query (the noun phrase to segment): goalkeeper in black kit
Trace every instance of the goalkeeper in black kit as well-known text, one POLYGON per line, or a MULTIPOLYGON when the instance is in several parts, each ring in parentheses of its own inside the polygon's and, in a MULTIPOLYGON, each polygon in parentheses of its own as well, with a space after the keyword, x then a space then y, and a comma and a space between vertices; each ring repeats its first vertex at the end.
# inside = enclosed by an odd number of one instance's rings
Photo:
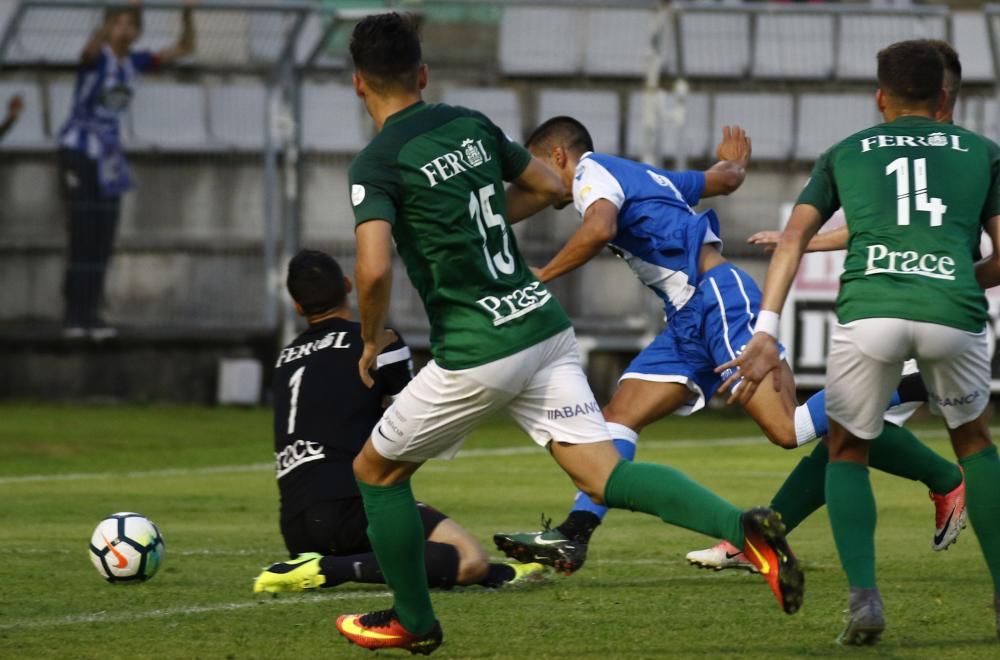
MULTIPOLYGON (((385 583, 366 533, 367 520, 351 464, 379 419, 386 402, 405 387, 412 375, 411 350, 395 332, 387 330, 377 362, 373 387, 369 388, 361 381, 357 367, 363 346, 359 324, 352 320, 347 296, 353 286, 331 255, 306 249, 290 260, 286 285, 298 312, 307 319, 309 327, 280 353, 274 370, 274 445, 280 504, 280 529, 291 559, 268 566, 254 581, 254 591, 274 593, 336 586, 345 582, 385 583)), ((546 570, 541 564, 490 563, 482 546, 465 529, 433 507, 420 503, 419 508, 426 541, 425 562, 429 586, 443 588, 466 584, 496 587, 543 577, 546 570)))

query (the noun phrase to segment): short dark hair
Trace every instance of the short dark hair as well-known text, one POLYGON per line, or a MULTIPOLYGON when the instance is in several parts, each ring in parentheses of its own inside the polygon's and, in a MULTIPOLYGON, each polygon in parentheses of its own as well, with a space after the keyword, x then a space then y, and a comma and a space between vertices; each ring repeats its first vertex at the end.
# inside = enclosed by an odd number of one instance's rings
POLYGON ((342 306, 346 298, 346 292, 343 272, 340 266, 332 256, 321 251, 305 249, 296 254, 289 263, 286 283, 289 293, 307 315, 319 314, 342 306))
POLYGON ((879 51, 877 58, 878 65, 877 74, 879 84, 885 93, 897 100, 906 103, 933 107, 938 98, 943 87, 944 61, 938 50, 926 40, 909 40, 895 43, 879 51))
POLYGON ((943 61, 944 69, 944 78, 943 87, 948 92, 949 98, 949 104, 953 108, 955 104, 962 85, 962 68, 958 53, 955 50, 947 41, 933 39, 928 41, 938 52, 943 61))
POLYGON ((110 7, 105 10, 104 15, 104 23, 111 22, 120 15, 130 15, 140 33, 143 31, 144 24, 143 19, 143 10, 137 7, 110 7))
POLYGON ((568 116, 557 116, 547 120, 535 129, 527 139, 525 146, 530 149, 535 148, 548 149, 554 146, 559 145, 568 150, 578 154, 594 150, 593 141, 587 129, 580 121, 568 116))
POLYGON ((417 85, 417 74, 422 63, 422 54, 416 18, 411 15, 401 15, 395 12, 368 15, 354 26, 350 44, 350 51, 356 70, 363 74, 367 83, 380 93, 390 89, 414 89, 417 85))

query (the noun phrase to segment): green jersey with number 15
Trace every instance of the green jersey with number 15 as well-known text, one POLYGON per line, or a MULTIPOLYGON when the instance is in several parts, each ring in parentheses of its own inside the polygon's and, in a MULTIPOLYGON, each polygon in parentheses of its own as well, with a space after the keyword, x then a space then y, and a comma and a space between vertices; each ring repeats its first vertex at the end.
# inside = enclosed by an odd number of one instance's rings
POLYGON ((521 256, 506 219, 504 182, 520 177, 530 161, 530 153, 512 141, 484 115, 465 108, 417 103, 389 117, 381 131, 350 165, 351 199, 357 224, 376 219, 391 222, 393 237, 410 279, 421 298, 431 324, 431 351, 437 363, 448 370, 469 368, 511 355, 570 327, 568 316, 542 283, 535 278, 521 256))
POLYGON ((847 221, 850 239, 837 304, 838 319, 842 323, 864 318, 900 318, 955 327, 970 332, 981 332, 987 319, 987 302, 975 279, 974 266, 983 221, 1000 213, 1000 149, 991 141, 961 127, 938 123, 925 117, 907 116, 864 130, 840 142, 820 157, 797 203, 815 206, 826 220, 842 205, 847 221))

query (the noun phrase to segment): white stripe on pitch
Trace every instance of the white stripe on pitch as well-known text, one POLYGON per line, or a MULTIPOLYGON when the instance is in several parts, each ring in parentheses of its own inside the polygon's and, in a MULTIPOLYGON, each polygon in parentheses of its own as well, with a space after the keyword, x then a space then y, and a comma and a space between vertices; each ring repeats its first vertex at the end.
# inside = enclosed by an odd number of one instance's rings
POLYGON ((391 596, 390 592, 368 591, 347 591, 329 595, 290 596, 279 599, 270 598, 262 599, 249 597, 243 601, 195 606, 115 613, 105 611, 41 619, 33 618, 0 624, 0 630, 39 628, 96 623, 126 623, 140 620, 216 612, 236 611, 244 609, 282 605, 297 605, 366 597, 375 597, 386 598, 391 596))
MULTIPOLYGON (((225 465, 195 468, 172 468, 143 471, 133 471, 120 473, 104 472, 54 474, 42 474, 0 477, 0 486, 24 483, 71 481, 95 479, 143 479, 153 477, 192 476, 210 474, 242 473, 274 470, 274 463, 256 463, 237 465, 225 465)), ((704 447, 719 447, 767 444, 767 440, 762 435, 701 439, 687 438, 675 440, 640 440, 638 444, 641 448, 654 449, 684 449, 704 447)), ((462 450, 455 459, 523 455, 543 452, 536 446, 528 443, 517 446, 462 450)), ((938 439, 947 437, 945 431, 938 430, 919 433, 920 439, 938 439)), ((993 434, 1000 434, 1000 427, 990 427, 993 434)))

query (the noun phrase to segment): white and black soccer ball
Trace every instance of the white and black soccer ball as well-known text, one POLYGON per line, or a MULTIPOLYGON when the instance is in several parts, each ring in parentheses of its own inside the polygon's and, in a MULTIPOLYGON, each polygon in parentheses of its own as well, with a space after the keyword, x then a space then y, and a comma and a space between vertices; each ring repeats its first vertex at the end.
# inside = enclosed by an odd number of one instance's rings
POLYGON ((102 577, 112 583, 134 581, 145 581, 154 576, 162 562, 165 548, 163 538, 158 528, 152 521, 140 514, 131 512, 118 512, 110 515, 100 522, 92 535, 89 548, 90 559, 102 577))

